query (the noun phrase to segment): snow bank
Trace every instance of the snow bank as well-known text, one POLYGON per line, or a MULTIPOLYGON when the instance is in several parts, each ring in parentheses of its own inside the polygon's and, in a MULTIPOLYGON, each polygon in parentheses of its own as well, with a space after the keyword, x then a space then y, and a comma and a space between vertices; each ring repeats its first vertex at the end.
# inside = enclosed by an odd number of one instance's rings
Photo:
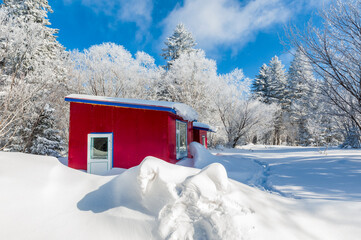
POLYGON ((361 205, 340 202, 336 203, 303 201, 276 196, 228 179, 226 170, 220 163, 214 163, 202 169, 191 168, 170 164, 152 157, 147 157, 140 165, 115 176, 99 176, 89 174, 66 167, 55 158, 25 154, 0 152, 0 188, 2 192, 0 199, 0 239, 84 239, 88 240, 107 239, 228 239, 358 239, 361 234, 359 213, 361 209, 361 205))
POLYGON ((163 239, 238 239, 242 235, 241 228, 235 224, 235 220, 239 215, 244 215, 242 206, 235 206, 225 197, 229 194, 228 187, 229 183, 226 171, 222 165, 216 163, 209 166, 200 171, 196 169, 181 167, 173 165, 152 157, 147 157, 139 167, 137 179, 143 196, 143 205, 150 211, 157 215, 158 234, 163 239))
POLYGON ((0 209, 0 239, 73 239, 80 235, 82 239, 98 239, 100 235, 104 239, 141 239, 237 239, 247 234, 241 231, 244 227, 237 224, 237 218, 244 215, 247 208, 239 203, 235 204, 231 196, 233 192, 225 170, 222 165, 215 163, 201 170, 174 165, 153 157, 148 157, 138 166, 128 170, 114 177, 108 176, 96 176, 68 168, 54 158, 15 153, 0 153, 0 163, 2 167, 0 178, 0 188, 7 193, 0 198, 0 206, 7 207, 0 209), (42 230, 36 230, 40 225, 42 230))
POLYGON ((191 166, 201 169, 213 163, 218 163, 222 164, 225 168, 227 172, 229 177, 240 182, 245 183, 249 185, 256 186, 263 188, 267 188, 264 181, 265 167, 261 164, 253 159, 245 156, 239 156, 236 158, 233 156, 219 156, 211 154, 203 145, 196 142, 192 142, 189 147, 190 148, 190 152, 194 159, 186 159, 181 161, 176 164, 180 165, 191 166))

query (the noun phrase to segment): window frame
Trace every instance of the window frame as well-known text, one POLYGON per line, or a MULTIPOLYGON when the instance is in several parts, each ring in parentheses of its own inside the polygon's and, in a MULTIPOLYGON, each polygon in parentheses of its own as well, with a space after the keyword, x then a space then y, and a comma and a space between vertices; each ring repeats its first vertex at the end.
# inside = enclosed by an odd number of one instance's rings
POLYGON ((175 146, 176 154, 176 159, 179 160, 184 158, 188 156, 188 122, 179 120, 177 118, 176 122, 176 142, 175 146), (180 124, 184 124, 185 126, 185 151, 180 151, 180 142, 181 134, 180 129, 177 128, 180 124), (178 133, 178 129, 179 131, 179 136, 178 133))

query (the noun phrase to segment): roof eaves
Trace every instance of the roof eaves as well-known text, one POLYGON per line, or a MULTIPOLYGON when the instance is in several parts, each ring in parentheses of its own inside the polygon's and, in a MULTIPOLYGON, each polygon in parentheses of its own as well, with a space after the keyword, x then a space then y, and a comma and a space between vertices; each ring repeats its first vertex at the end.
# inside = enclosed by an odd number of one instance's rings
POLYGON ((193 126, 193 129, 202 130, 204 130, 210 132, 216 132, 214 130, 207 128, 205 128, 193 126))
POLYGON ((103 105, 112 106, 124 107, 128 108, 143 109, 150 110, 163 111, 170 112, 174 114, 177 114, 175 110, 172 108, 165 107, 159 106, 145 105, 139 104, 135 104, 116 102, 101 100, 80 99, 77 98, 65 97, 65 101, 70 102, 84 103, 93 104, 103 105))

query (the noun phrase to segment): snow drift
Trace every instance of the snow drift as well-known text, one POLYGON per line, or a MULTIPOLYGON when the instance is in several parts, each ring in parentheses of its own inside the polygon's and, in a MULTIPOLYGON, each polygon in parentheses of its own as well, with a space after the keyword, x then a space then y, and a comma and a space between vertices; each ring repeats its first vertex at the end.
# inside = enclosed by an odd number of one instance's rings
POLYGON ((67 167, 62 164, 55 158, 16 153, 0 153, 1 174, 0 185, 7 192, 0 199, 1 206, 8 206, 0 210, 0 223, 3 227, 0 231, 0 239, 62 239, 66 238, 73 239, 77 236, 81 239, 98 239, 100 235, 104 239, 177 239, 237 239, 244 234, 244 226, 236 224, 236 219, 252 212, 247 207, 235 202, 232 198, 234 183, 229 182, 226 171, 221 164, 215 163, 201 170, 174 165, 153 157, 147 157, 140 165, 114 177, 90 175, 67 167))
POLYGON ((3 192, 0 196, 0 239, 138 239, 291 239, 354 239, 361 234, 358 222, 348 221, 346 226, 332 220, 329 213, 348 216, 348 205, 341 202, 330 206, 322 202, 313 202, 288 199, 270 194, 229 179, 225 168, 217 162, 202 169, 197 169, 174 165, 152 157, 147 157, 140 165, 115 176, 98 176, 89 174, 66 167, 55 158, 25 154, 0 152, 0 188, 3 192), (339 213, 334 209, 343 209, 339 213))
POLYGON ((227 196, 232 193, 228 189, 229 182, 226 171, 221 164, 215 163, 201 170, 173 165, 153 157, 147 157, 139 166, 129 170, 113 179, 108 183, 97 190, 86 195, 78 204, 80 210, 100 212, 126 204, 126 207, 133 208, 155 217, 155 225, 153 229, 153 234, 161 239, 238 239, 238 236, 242 236, 241 226, 235 224, 237 218, 251 212, 251 210, 247 209, 239 204, 235 204, 233 200, 227 196), (107 200, 103 200, 105 195, 107 200))
POLYGON ((249 185, 267 189, 269 187, 265 185, 264 178, 265 170, 266 172, 265 166, 251 158, 244 156, 237 158, 233 156, 215 155, 211 154, 202 144, 196 142, 192 142, 189 146, 190 152, 194 159, 186 159, 178 162, 177 165, 190 166, 201 169, 213 163, 218 163, 222 164, 225 168, 229 177, 240 182, 245 183, 249 185))

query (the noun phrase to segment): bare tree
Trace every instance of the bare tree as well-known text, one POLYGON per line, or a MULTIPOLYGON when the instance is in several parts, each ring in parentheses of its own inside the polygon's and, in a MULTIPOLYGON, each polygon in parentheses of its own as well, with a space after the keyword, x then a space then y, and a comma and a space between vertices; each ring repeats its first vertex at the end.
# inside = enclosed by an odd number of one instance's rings
POLYGON ((361 129, 361 0, 336 0, 330 7, 319 14, 323 23, 321 27, 316 27, 310 22, 305 30, 300 30, 296 27, 290 27, 288 33, 288 37, 291 46, 301 50, 311 63, 318 77, 322 80, 321 89, 321 93, 325 95, 331 104, 337 106, 339 111, 334 116, 347 117, 357 128, 360 133, 361 129))

